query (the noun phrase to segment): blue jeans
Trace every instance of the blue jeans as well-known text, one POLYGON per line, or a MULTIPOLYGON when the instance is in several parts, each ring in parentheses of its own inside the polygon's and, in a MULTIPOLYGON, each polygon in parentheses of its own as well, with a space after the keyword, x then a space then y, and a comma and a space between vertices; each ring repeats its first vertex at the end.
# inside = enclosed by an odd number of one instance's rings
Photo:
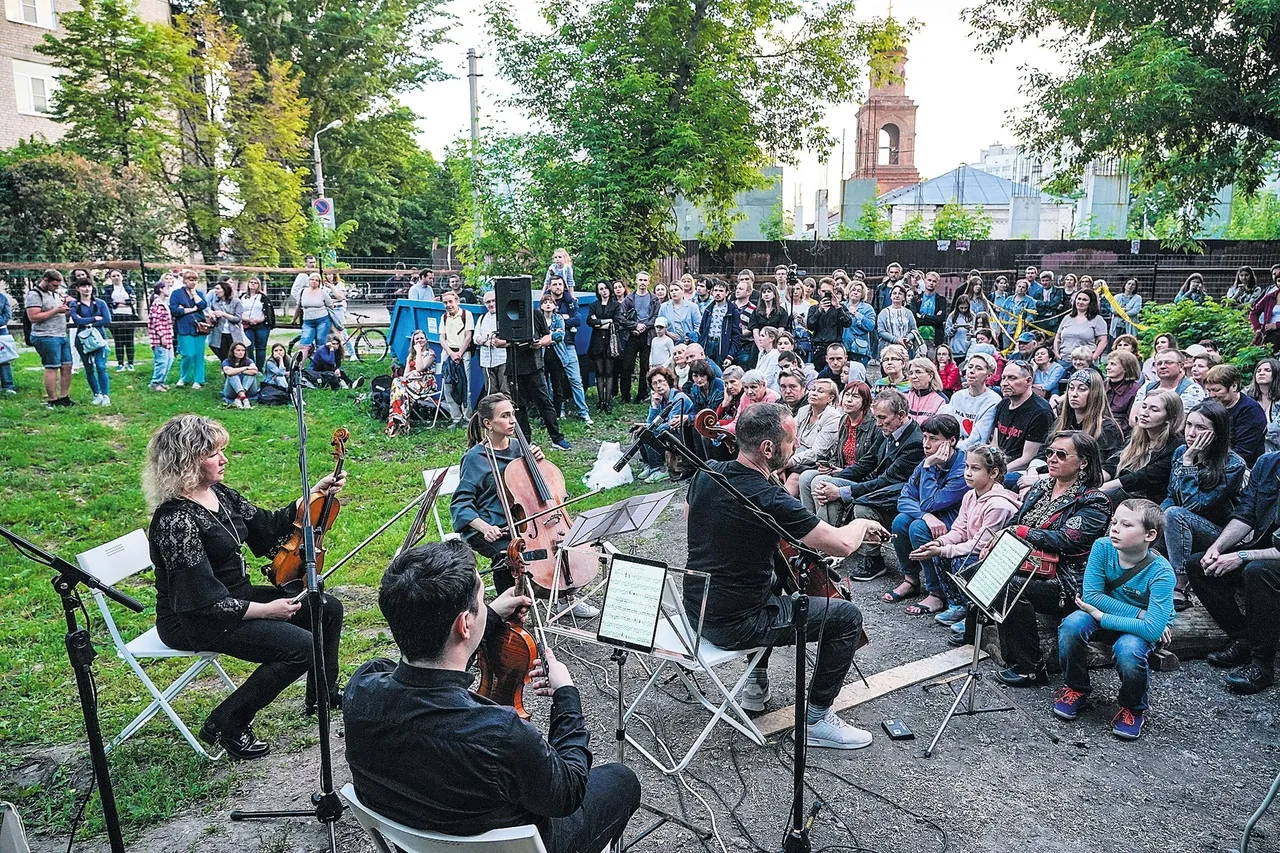
POLYGON ((167 384, 167 378, 174 360, 174 354, 172 348, 158 347, 153 347, 153 372, 149 385, 167 384))
POLYGON ((589 417, 589 413, 586 402, 580 367, 576 350, 571 345, 557 344, 555 348, 556 354, 560 360, 565 377, 569 385, 574 406, 580 418, 585 419, 589 417))
POLYGON ((327 341, 330 325, 330 320, 327 315, 319 318, 303 320, 299 342, 301 346, 323 345, 327 341))
POLYGON ((1176 575, 1185 579, 1187 563, 1193 553, 1205 551, 1216 539, 1221 532, 1222 528, 1192 511, 1181 507, 1174 506, 1165 511, 1166 524, 1164 539, 1168 560, 1176 575))
MULTIPOLYGON (((899 513, 893 521, 891 530, 894 535, 893 545, 903 577, 919 580, 921 572, 920 564, 910 559, 909 555, 912 551, 930 541, 934 538, 927 525, 922 519, 915 519, 904 513, 899 513)), ((941 596, 943 590, 935 588, 927 588, 927 592, 941 596)))
POLYGON ((951 575, 958 574, 967 578, 969 570, 979 561, 977 553, 955 558, 940 557, 923 560, 920 564, 925 590, 929 593, 945 600, 948 605, 962 605, 968 603, 951 575))
POLYGON ((1100 629, 1098 622, 1086 612, 1077 610, 1063 618, 1059 628, 1059 655, 1066 686, 1086 694, 1092 692, 1087 663, 1089 640, 1094 639, 1105 642, 1111 641, 1121 685, 1118 700, 1120 706, 1135 711, 1142 711, 1148 709, 1148 657, 1153 645, 1138 636, 1100 629))
POLYGON ((87 353, 82 349, 77 348, 84 366, 85 375, 92 392, 96 395, 110 395, 110 378, 107 368, 107 359, 108 347, 104 346, 91 353, 87 353))
POLYGON ((229 402, 235 400, 243 392, 248 399, 256 398, 258 391, 258 377, 244 374, 237 374, 226 377, 223 390, 223 397, 229 402))
POLYGON ((181 356, 180 367, 180 381, 188 385, 195 384, 203 384, 205 380, 205 368, 204 345, 206 339, 204 335, 185 335, 179 334, 177 338, 178 350, 181 356))
POLYGON ((249 356, 255 363, 260 371, 265 370, 268 341, 271 330, 264 324, 245 327, 244 331, 249 341, 249 356))

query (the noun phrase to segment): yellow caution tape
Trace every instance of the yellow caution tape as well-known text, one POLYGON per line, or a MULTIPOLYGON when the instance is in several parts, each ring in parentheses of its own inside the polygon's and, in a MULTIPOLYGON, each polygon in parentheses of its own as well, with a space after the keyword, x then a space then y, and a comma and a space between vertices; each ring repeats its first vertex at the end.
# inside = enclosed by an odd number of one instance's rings
POLYGON ((1120 306, 1108 285, 1104 283, 1098 289, 1098 291, 1121 319, 1138 330, 1147 330, 1147 326, 1139 323, 1128 315, 1128 313, 1120 306))

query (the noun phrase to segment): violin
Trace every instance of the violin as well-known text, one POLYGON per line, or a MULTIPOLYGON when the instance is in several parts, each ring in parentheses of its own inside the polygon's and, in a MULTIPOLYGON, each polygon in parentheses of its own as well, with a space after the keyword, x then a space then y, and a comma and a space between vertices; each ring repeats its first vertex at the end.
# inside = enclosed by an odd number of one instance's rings
POLYGON ((838 584, 839 578, 819 553, 808 549, 802 551, 783 539, 779 544, 778 549, 786 567, 786 571, 776 573, 783 590, 788 593, 800 591, 812 597, 851 599, 850 593, 838 584), (804 577, 808 580, 801 584, 804 577))
MULTIPOLYGON (((481 673, 477 693, 497 703, 512 707, 521 719, 528 720, 532 717, 523 704, 524 688, 531 680, 531 672, 535 660, 542 657, 543 643, 522 626, 514 614, 507 620, 501 633, 486 639, 480 646, 477 653, 477 664, 481 673)), ((525 547, 523 539, 515 538, 508 547, 507 556, 518 594, 532 597, 527 568, 522 557, 525 547)))
MULTIPOLYGON (((299 503, 292 532, 274 555, 270 566, 264 567, 263 572, 274 586, 283 587, 287 584, 302 580, 305 570, 305 557, 303 543, 303 531, 308 514, 313 528, 317 574, 322 571, 325 552, 323 545, 324 535, 332 526, 339 513, 341 506, 335 494, 313 492, 308 501, 299 503)), ((331 443, 335 465, 333 477, 338 478, 342 472, 346 456, 346 444, 351 435, 346 428, 339 428, 334 431, 331 443)))
POLYGON ((724 447, 730 455, 737 456, 738 448, 735 435, 719 423, 716 413, 710 409, 702 409, 696 413, 693 419, 693 427, 699 434, 715 443, 724 447))

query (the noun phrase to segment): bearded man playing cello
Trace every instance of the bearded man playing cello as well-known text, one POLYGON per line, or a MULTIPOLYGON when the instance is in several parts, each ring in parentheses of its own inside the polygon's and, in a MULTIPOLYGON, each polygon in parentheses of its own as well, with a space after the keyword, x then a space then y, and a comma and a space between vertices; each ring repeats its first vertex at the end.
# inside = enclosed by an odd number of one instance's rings
MULTIPOLYGON (((710 574, 702 635, 723 649, 736 649, 793 644, 792 600, 775 592, 775 559, 780 541, 779 535, 704 471, 696 473, 687 495, 688 549, 687 568, 710 574)), ((866 541, 887 541, 889 533, 875 520, 857 519, 840 528, 820 520, 787 492, 775 476, 786 467, 797 445, 795 421, 786 405, 763 403, 751 406, 739 416, 736 429, 739 452, 735 460, 707 464, 794 537, 812 549, 834 557, 847 557, 866 541)), ((808 746, 855 750, 871 744, 872 735, 841 720, 831 708, 852 663, 852 657, 862 633, 863 617, 857 606, 841 597, 812 601, 807 621, 807 639, 819 640, 811 687, 806 732, 808 746)), ((747 711, 763 711, 769 698, 767 651, 744 688, 741 704, 747 711)), ((684 607, 696 625, 701 606, 702 591, 686 583, 684 607)))

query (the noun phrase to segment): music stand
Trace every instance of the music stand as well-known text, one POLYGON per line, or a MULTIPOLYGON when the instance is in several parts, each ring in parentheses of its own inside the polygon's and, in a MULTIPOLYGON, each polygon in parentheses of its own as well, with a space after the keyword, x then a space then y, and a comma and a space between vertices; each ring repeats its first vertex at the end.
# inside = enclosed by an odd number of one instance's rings
POLYGON ((1011 582, 1018 569, 1030 554, 1033 547, 1007 528, 995 540, 988 554, 967 582, 959 574, 951 573, 954 582, 973 606, 969 612, 975 621, 972 661, 959 691, 953 687, 954 677, 934 684, 946 684, 956 695, 929 747, 922 754, 927 758, 931 756, 952 718, 958 713, 968 716, 1021 709, 1016 704, 1002 707, 976 707, 976 690, 984 675, 979 668, 982 652, 982 637, 984 626, 1002 623, 1025 592, 1033 576, 1028 575, 1011 598, 1006 596, 1003 611, 995 603, 1011 582), (960 711, 960 705, 967 699, 966 709, 960 711))
MULTIPOLYGON (((624 669, 630 650, 653 655, 659 619, 671 617, 663 613, 662 602, 667 582, 667 564, 630 555, 615 555, 611 559, 595 641, 613 648, 610 660, 617 664, 617 726, 615 730, 616 756, 617 763, 625 763, 626 719, 624 685, 624 669)), ((617 844, 619 853, 630 848, 667 823, 676 823, 704 840, 711 837, 711 832, 664 811, 641 802, 640 806, 658 819, 626 844, 617 844)))

